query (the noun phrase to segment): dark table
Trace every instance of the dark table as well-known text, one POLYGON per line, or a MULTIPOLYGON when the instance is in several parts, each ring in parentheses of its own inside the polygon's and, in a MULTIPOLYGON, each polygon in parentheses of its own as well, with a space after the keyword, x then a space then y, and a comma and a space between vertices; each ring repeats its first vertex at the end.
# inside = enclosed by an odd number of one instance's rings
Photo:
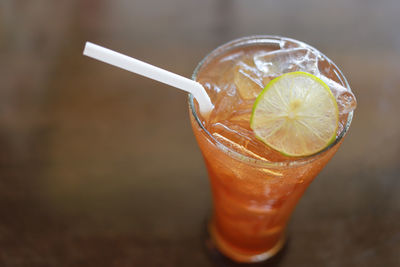
POLYGON ((105 1, 84 0, 80 1, 24 1, 2 0, 0 7, 0 266, 217 266, 222 265, 204 251, 204 221, 210 210, 210 193, 205 168, 190 127, 185 94, 163 85, 82 56, 85 40, 92 41, 189 77, 197 63, 213 48, 234 38, 256 34, 275 34, 302 40, 318 48, 336 62, 346 75, 358 99, 358 106, 350 131, 338 153, 308 189, 292 216, 289 228, 290 241, 283 254, 270 265, 279 266, 400 266, 400 66, 400 20, 398 14, 400 2, 395 0, 367 1, 321 1, 317 0, 249 1, 230 0, 200 1, 169 0, 105 1))

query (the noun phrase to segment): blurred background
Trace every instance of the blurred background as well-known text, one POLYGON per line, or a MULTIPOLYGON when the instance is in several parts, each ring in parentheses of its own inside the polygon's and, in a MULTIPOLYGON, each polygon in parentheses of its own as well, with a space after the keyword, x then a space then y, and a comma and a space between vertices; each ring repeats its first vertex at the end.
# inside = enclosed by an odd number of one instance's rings
POLYGON ((400 127, 399 123, 400 101, 400 2, 396 0, 343 0, 331 1, 309 0, 254 0, 250 1, 228 0, 189 1, 185 0, 115 0, 40 0, 34 1, 0 0, 0 266, 220 266, 204 252, 204 224, 211 202, 207 177, 201 156, 190 127, 185 94, 167 86, 82 56, 85 41, 91 41, 189 77, 198 62, 216 46, 239 37, 257 34, 271 34, 294 38, 313 45, 333 60, 345 74, 358 100, 358 105, 349 133, 340 150, 309 188, 292 216, 289 228, 290 241, 285 253, 275 266, 400 266, 400 127))

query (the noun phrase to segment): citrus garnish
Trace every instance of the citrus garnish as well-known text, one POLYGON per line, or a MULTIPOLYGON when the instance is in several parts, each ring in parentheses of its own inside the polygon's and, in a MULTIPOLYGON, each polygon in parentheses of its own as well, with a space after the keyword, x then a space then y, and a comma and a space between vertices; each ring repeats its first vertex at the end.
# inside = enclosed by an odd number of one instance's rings
POLYGON ((259 95, 254 104, 250 124, 257 138, 269 146, 287 156, 305 156, 314 154, 322 150, 335 141, 338 124, 338 107, 335 98, 327 85, 321 80, 313 75, 303 72, 291 72, 280 76, 272 80, 259 95))

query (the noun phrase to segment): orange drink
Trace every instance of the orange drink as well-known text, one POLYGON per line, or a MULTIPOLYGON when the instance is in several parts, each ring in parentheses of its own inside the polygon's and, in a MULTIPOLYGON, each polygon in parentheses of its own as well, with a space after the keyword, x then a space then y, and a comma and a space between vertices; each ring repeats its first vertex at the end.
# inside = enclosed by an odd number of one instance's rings
POLYGON ((201 116, 198 111, 197 102, 190 95, 189 100, 190 117, 195 136, 205 161, 209 176, 213 200, 213 212, 209 227, 209 232, 213 243, 222 254, 237 262, 255 262, 265 260, 276 254, 285 243, 285 229, 292 212, 307 187, 337 151, 350 125, 355 105, 355 99, 344 76, 332 61, 314 48, 304 43, 291 39, 273 36, 255 36, 235 40, 219 47, 208 55, 198 66, 192 77, 204 86, 215 107, 211 114, 206 118, 201 116), (335 97, 338 104, 339 123, 335 140, 325 148, 317 153, 308 156, 296 157, 287 156, 271 148, 257 138, 249 125, 255 99, 269 82, 280 75, 294 71, 304 71, 319 77, 327 84, 335 97))

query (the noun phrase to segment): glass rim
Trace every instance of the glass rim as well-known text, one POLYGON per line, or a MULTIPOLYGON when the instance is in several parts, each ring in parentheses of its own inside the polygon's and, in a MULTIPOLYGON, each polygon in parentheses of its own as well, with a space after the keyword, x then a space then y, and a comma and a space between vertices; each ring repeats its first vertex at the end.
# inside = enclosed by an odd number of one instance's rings
MULTIPOLYGON (((322 150, 314 154, 302 157, 294 157, 293 159, 281 161, 271 161, 253 158, 242 154, 228 147, 217 140, 205 127, 202 123, 196 111, 193 100, 194 98, 192 94, 188 95, 189 108, 198 125, 205 134, 207 138, 226 154, 235 159, 245 163, 260 167, 291 167, 300 166, 311 162, 317 159, 321 155, 328 151, 339 143, 346 134, 350 126, 353 116, 353 111, 349 112, 345 126, 334 142, 322 150)), ((198 73, 204 64, 220 54, 241 46, 255 44, 278 43, 282 41, 289 41, 317 52, 330 64, 334 67, 337 72, 335 72, 342 84, 351 92, 351 89, 347 80, 342 72, 333 61, 317 49, 312 46, 300 41, 290 38, 273 35, 254 35, 235 39, 219 46, 206 55, 197 65, 192 75, 192 80, 196 81, 198 73)))

